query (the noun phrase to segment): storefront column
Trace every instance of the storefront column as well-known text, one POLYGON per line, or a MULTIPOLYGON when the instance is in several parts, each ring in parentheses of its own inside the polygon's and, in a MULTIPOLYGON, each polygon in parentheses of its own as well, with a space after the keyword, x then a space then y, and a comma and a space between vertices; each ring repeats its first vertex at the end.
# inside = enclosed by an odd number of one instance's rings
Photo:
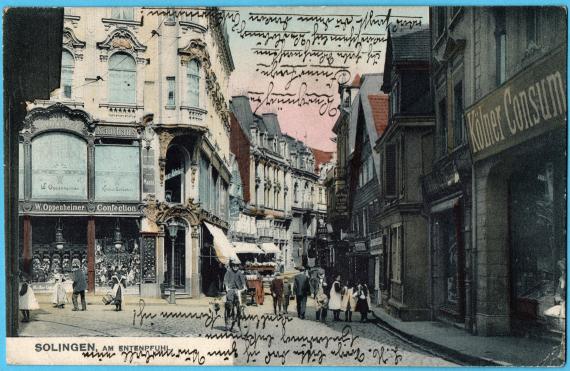
POLYGON ((32 267, 31 263, 32 255, 32 231, 31 218, 28 214, 23 217, 23 249, 22 254, 23 272, 31 277, 32 271, 31 273, 32 267))
POLYGON ((191 285, 191 289, 192 297, 196 298, 200 297, 201 282, 200 265, 200 228, 196 225, 191 226, 192 256, 192 264, 191 285))
POLYGON ((87 271, 88 292, 95 292, 95 218, 91 216, 88 218, 87 229, 87 271))

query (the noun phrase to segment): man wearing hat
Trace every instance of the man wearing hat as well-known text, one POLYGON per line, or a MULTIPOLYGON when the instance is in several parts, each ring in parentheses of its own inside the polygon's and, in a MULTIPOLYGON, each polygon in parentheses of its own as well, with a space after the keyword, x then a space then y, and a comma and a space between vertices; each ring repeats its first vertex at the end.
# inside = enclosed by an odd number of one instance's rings
POLYGON ((305 319, 305 314, 307 297, 310 293, 309 279, 305 273, 305 269, 302 265, 299 269, 300 273, 297 274, 294 279, 294 290, 296 297, 296 304, 297 308, 298 318, 305 319))
POLYGON ((86 311, 87 309, 85 297, 86 284, 86 280, 85 275, 83 271, 80 267, 79 263, 74 261, 73 266, 73 289, 72 300, 74 308, 71 310, 76 311, 80 310, 78 307, 77 296, 81 296, 82 311, 86 311))

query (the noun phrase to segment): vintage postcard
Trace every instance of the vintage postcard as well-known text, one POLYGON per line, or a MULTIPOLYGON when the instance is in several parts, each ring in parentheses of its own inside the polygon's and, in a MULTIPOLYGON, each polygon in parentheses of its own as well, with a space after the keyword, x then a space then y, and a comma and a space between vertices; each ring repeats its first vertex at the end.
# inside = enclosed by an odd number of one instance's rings
POLYGON ((4 9, 4 102, 5 194, 6 362, 10 365, 140 365, 435 366, 560 366, 566 363, 567 169, 567 9, 561 7, 324 7, 89 7, 4 9))

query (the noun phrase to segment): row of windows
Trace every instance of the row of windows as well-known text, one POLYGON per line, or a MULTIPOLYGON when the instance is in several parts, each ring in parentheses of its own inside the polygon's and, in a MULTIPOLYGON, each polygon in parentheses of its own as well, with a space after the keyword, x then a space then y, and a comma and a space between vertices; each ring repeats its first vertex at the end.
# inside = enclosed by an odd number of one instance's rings
POLYGON ((370 234, 378 230, 378 226, 374 219, 380 211, 380 206, 379 202, 376 198, 374 201, 360 210, 353 212, 352 219, 353 226, 352 224, 353 231, 357 237, 366 237, 370 234))
MULTIPOLYGON (((124 53, 115 53, 109 59, 108 65, 109 71, 107 79, 108 89, 108 99, 110 103, 136 104, 136 84, 137 76, 136 63, 134 58, 128 54, 124 53)), ((197 60, 192 60, 187 64, 186 73, 186 82, 185 86, 186 104, 191 107, 199 107, 200 101, 200 64, 197 60)), ((61 79, 62 97, 68 99, 73 98, 73 89, 74 59, 72 54, 64 49, 62 56, 62 68, 61 79)), ((167 105, 172 106, 176 106, 176 78, 173 76, 167 76, 167 105)))

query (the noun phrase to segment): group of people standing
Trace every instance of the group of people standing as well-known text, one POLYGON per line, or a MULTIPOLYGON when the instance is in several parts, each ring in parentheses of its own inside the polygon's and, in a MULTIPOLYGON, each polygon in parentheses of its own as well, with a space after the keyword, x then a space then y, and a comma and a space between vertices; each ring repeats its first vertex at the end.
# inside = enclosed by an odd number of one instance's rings
POLYGON ((352 322, 352 312, 359 312, 361 322, 367 322, 370 309, 370 294, 367 286, 364 282, 354 285, 349 281, 341 285, 341 275, 336 275, 332 283, 327 282, 323 273, 319 273, 317 276, 309 278, 304 267, 299 267, 300 272, 294 278, 292 287, 290 282, 279 274, 275 277, 270 286, 273 299, 274 314, 288 314, 288 308, 290 299, 295 296, 298 317, 305 320, 307 297, 312 296, 315 302, 316 316, 317 321, 325 322, 330 309, 333 314, 333 321, 341 321, 340 314, 345 312, 344 321, 352 322))
MULTIPOLYGON (((87 282, 84 269, 78 264, 73 266, 72 302, 73 306, 72 311, 87 311, 87 306, 85 295, 87 288, 87 282), (81 299, 81 310, 79 307, 78 299, 81 299)), ((32 288, 30 280, 27 275, 22 275, 19 294, 19 308, 22 313, 22 322, 30 322, 30 311, 41 309, 32 288)), ((52 295, 52 303, 55 308, 64 309, 65 305, 69 302, 64 284, 65 278, 62 274, 55 275, 55 282, 52 295)), ((116 312, 122 310, 122 304, 124 301, 124 288, 126 287, 125 278, 114 275, 112 279, 113 283, 111 299, 107 304, 114 304, 116 312)))

